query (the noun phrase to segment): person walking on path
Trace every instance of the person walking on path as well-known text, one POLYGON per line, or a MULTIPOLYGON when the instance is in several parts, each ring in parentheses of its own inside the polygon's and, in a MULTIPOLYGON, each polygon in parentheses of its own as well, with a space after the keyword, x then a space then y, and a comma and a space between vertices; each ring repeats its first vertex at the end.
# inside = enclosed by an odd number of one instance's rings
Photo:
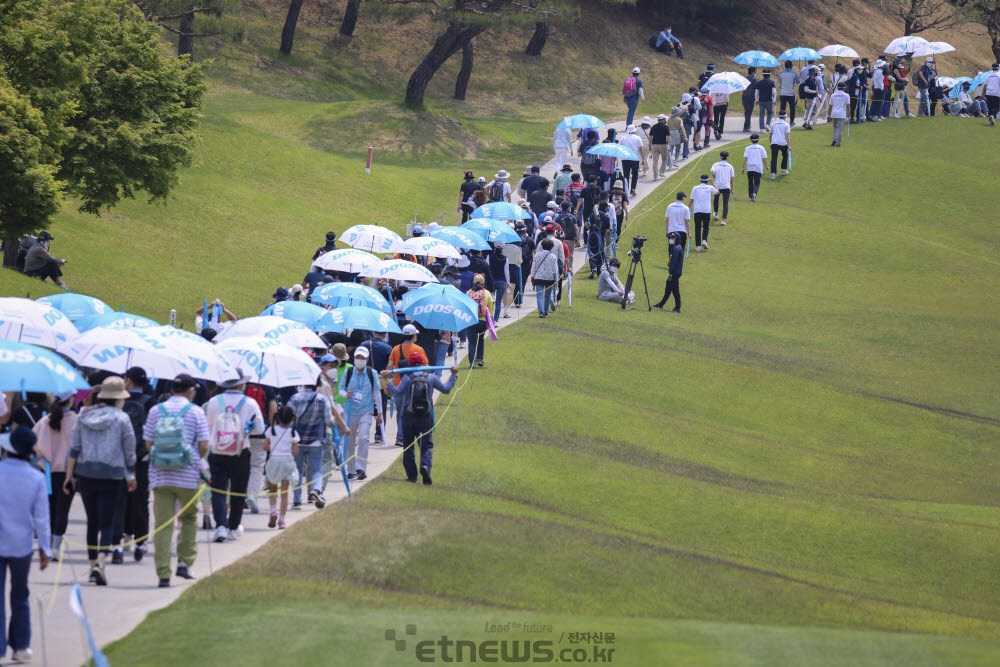
POLYGON ((719 193, 718 189, 709 183, 710 178, 707 174, 700 177, 700 184, 692 188, 691 199, 691 208, 694 220, 695 232, 695 251, 700 252, 709 248, 707 241, 711 211, 711 197, 719 193))
POLYGON ((687 140, 687 136, 684 125, 683 118, 683 112, 680 107, 675 106, 671 110, 671 117, 668 123, 670 134, 670 149, 673 154, 673 160, 674 164, 678 163, 681 158, 681 153, 683 145, 687 140))
POLYGON ((775 180, 776 176, 777 158, 779 151, 782 155, 781 166, 783 176, 788 174, 790 143, 790 125, 785 121, 786 114, 783 109, 779 114, 779 118, 771 125, 769 142, 771 147, 771 153, 770 176, 771 180, 775 180))
POLYGON ((986 77, 983 86, 986 103, 989 116, 989 126, 994 126, 998 114, 1000 114, 1000 63, 994 63, 991 67, 991 71, 986 77))
MULTIPOLYGON (((136 489, 127 494, 123 520, 123 530, 125 541, 137 540, 134 549, 134 559, 140 562, 148 550, 147 537, 149 531, 149 455, 145 447, 143 430, 152 400, 151 396, 143 392, 149 381, 144 369, 140 367, 132 367, 125 372, 125 386, 130 396, 125 401, 122 408, 131 421, 136 441, 136 489)), ((112 558, 114 563, 116 556, 122 557, 120 548, 116 545, 112 558)))
POLYGON ((622 175, 629 187, 630 196, 635 196, 640 162, 645 162, 646 157, 645 148, 642 140, 637 134, 635 125, 629 125, 626 129, 626 133, 620 140, 620 144, 632 150, 638 156, 639 160, 622 160, 622 175))
POLYGON ((670 129, 667 124, 667 115, 660 113, 657 118, 657 123, 651 127, 650 131, 651 143, 653 180, 657 180, 665 175, 666 171, 672 167, 670 156, 669 145, 670 129))
POLYGON ((136 447, 133 428, 129 418, 120 408, 129 395, 122 377, 108 376, 96 396, 97 405, 80 415, 72 433, 72 440, 67 460, 64 490, 68 496, 74 489, 80 493, 87 515, 86 541, 91 570, 90 581, 100 586, 106 585, 105 561, 111 549, 116 515, 123 510, 126 483, 129 492, 135 490, 136 447))
POLYGON ((154 524, 159 529, 154 536, 154 559, 160 587, 168 587, 170 583, 172 521, 178 509, 182 510, 178 518, 181 525, 177 545, 177 576, 188 579, 194 579, 193 566, 197 556, 197 523, 198 509, 195 501, 203 469, 207 473, 208 465, 204 458, 208 455, 209 437, 208 426, 203 409, 190 403, 196 394, 197 383, 190 375, 182 374, 173 379, 170 399, 151 408, 143 429, 143 436, 150 454, 150 487, 153 491, 154 503, 154 524))
POLYGON ((641 163, 641 172, 644 177, 649 169, 649 159, 652 153, 651 147, 652 147, 650 131, 652 126, 651 120, 649 116, 644 116, 636 133, 643 143, 643 157, 641 163))
MULTIPOLYGON (((407 361, 414 352, 419 352, 422 356, 422 364, 429 365, 429 359, 425 350, 415 342, 419 333, 416 326, 412 323, 404 326, 402 330, 403 341, 391 350, 386 369, 391 370, 406 365, 407 361)), ((401 400, 395 400, 395 407, 397 426, 395 445, 403 447, 402 434, 402 423, 401 400)), ((470 339, 470 359, 476 356, 473 347, 477 328, 473 325, 466 330, 470 339)), ((403 375, 395 374, 393 378, 393 385, 398 386, 402 379, 403 375)), ((475 282, 476 277, 472 276, 471 283, 475 282)))
POLYGON ((735 170, 731 164, 727 162, 729 155, 728 151, 720 151, 720 157, 721 159, 712 166, 711 171, 713 184, 720 192, 713 197, 713 217, 718 220, 719 200, 721 195, 723 202, 723 207, 722 218, 720 222, 720 226, 726 226, 727 222, 729 204, 729 200, 732 190, 732 183, 735 176, 735 170))
MULTIPOLYGON (((388 334, 384 332, 374 332, 371 340, 363 342, 359 347, 367 349, 369 353, 368 363, 376 373, 380 373, 388 367, 389 359, 393 349, 386 340, 388 334)), ((381 444, 384 439, 384 431, 386 427, 385 415, 386 417, 388 395, 380 391, 381 413, 383 417, 382 422, 377 422, 374 439, 374 444, 381 444)), ((454 343, 458 344, 457 336, 454 343)))
POLYGON ((495 179, 488 184, 485 189, 490 202, 511 202, 511 186, 507 180, 510 175, 506 170, 501 169, 495 176, 495 179))
POLYGON ((462 223, 468 222, 470 214, 476 209, 473 202, 473 197, 476 192, 482 189, 481 185, 476 181, 472 171, 464 171, 464 179, 460 187, 460 194, 458 211, 462 214, 462 223))
POLYGON ((295 458, 298 454, 299 435, 294 430, 295 416, 294 411, 287 405, 281 407, 275 415, 275 423, 266 432, 263 447, 269 455, 266 465, 269 505, 270 509, 268 527, 284 529, 288 505, 288 490, 290 485, 297 485, 299 479, 295 458), (280 487, 280 519, 276 507, 279 487, 280 487))
POLYGON ((552 308, 554 286, 559 278, 559 257, 554 251, 556 240, 551 238, 545 238, 541 243, 542 251, 536 254, 529 277, 536 292, 537 307, 540 318, 546 318, 552 308))
POLYGON ((53 402, 49 413, 42 417, 32 429, 37 438, 34 452, 42 458, 42 468, 45 462, 49 462, 50 468, 52 494, 48 494, 49 514, 49 521, 52 537, 51 546, 53 557, 57 558, 67 529, 70 509, 75 492, 68 494, 62 492, 66 477, 66 462, 71 443, 72 433, 79 415, 70 409, 73 403, 73 396, 69 395, 64 402, 59 396, 53 402))
POLYGON ((636 109, 640 100, 645 101, 642 78, 639 78, 640 71, 640 67, 634 67, 630 76, 624 81, 622 92, 624 101, 628 110, 626 125, 632 125, 636 109))
POLYGON ((705 83, 715 74, 715 67, 714 63, 708 63, 706 66, 706 71, 699 75, 698 82, 698 88, 699 90, 704 87, 705 83))
POLYGON ((675 235, 682 247, 685 247, 690 231, 690 223, 691 213, 689 208, 685 204, 685 194, 682 192, 677 193, 675 202, 668 205, 665 212, 666 234, 668 238, 672 235, 675 235))
MULTIPOLYGON (((415 453, 416 448, 420 447, 420 458, 419 473, 424 485, 432 485, 431 471, 433 462, 433 433, 435 426, 435 418, 433 408, 434 398, 433 393, 435 389, 444 394, 450 393, 456 381, 458 368, 452 366, 450 376, 447 382, 443 382, 437 375, 424 371, 418 371, 406 374, 398 387, 387 383, 387 389, 403 403, 403 435, 405 446, 403 454, 403 464, 408 483, 416 483, 418 471, 415 453)), ((410 367, 417 367, 422 364, 418 355, 411 355, 410 367)), ((388 373, 383 373, 383 380, 388 381, 388 373)))
POLYGON ((756 67, 750 66, 747 70, 747 78, 749 85, 742 91, 741 98, 744 109, 744 125, 743 130, 746 134, 751 131, 751 120, 753 113, 755 104, 757 100, 756 91, 758 80, 756 76, 756 67))
MULTIPOLYGON (((679 281, 682 275, 684 256, 684 248, 676 233, 668 233, 669 253, 668 276, 666 283, 664 295, 660 302, 654 304, 654 308, 663 309, 672 295, 676 305, 670 312, 681 313, 681 297, 679 289, 679 281)), ((679 201, 683 201, 684 193, 680 191, 677 195, 679 201)), ((688 208, 681 206, 686 210, 688 208)))
POLYGON ((553 147, 556 165, 561 165, 565 163, 568 157, 573 156, 573 140, 571 128, 557 127, 554 134, 553 143, 553 147))
POLYGON ((347 401, 350 413, 349 429, 350 433, 347 445, 348 479, 366 480, 369 441, 373 422, 380 427, 383 420, 381 395, 381 387, 374 369, 368 365, 369 361, 369 350, 360 346, 355 349, 354 366, 346 371, 341 378, 338 387, 339 394, 347 401))
POLYGON ((836 91, 831 96, 829 109, 828 122, 832 122, 833 127, 832 136, 832 142, 831 146, 840 147, 844 131, 847 121, 850 102, 850 97, 846 92, 846 83, 840 82, 836 91))
POLYGON ((713 117, 714 133, 716 140, 721 140, 724 132, 724 126, 726 114, 728 109, 729 93, 721 88, 711 91, 711 98, 713 110, 713 117))
POLYGON ((744 150, 743 166, 741 170, 741 174, 746 173, 748 180, 748 197, 751 202, 756 202, 757 193, 759 189, 762 176, 767 159, 767 153, 765 148, 759 144, 759 135, 755 133, 750 136, 751 144, 744 150))
POLYGON ((45 570, 53 554, 49 546, 51 538, 45 476, 30 463, 37 436, 26 426, 18 426, 0 446, 8 455, 0 464, 0 658, 5 658, 8 645, 12 650, 12 659, 16 662, 26 662, 32 659, 30 607, 28 579, 36 536, 39 548, 40 570, 45 570), (6 616, 6 602, 4 598, 8 569, 10 573, 10 616, 9 631, 6 616))
POLYGON ((822 83, 820 81, 820 76, 819 69, 814 67, 810 70, 807 77, 800 87, 800 96, 806 108, 803 124, 803 128, 807 130, 813 130, 812 122, 819 115, 819 102, 821 98, 822 83))
MULTIPOLYGON (((491 314, 494 307, 494 298, 492 294, 486 287, 486 278, 483 273, 478 273, 474 276, 472 288, 466 294, 477 303, 478 321, 470 329, 470 348, 468 356, 470 368, 485 366, 484 357, 486 334, 488 330, 487 313, 491 314)), ((402 431, 401 416, 400 418, 400 434, 402 431)), ((397 403, 397 408, 401 408, 401 404, 397 403)))
POLYGON ((798 73, 794 71, 792 61, 789 60, 784 62, 784 70, 778 75, 777 80, 778 93, 780 102, 779 114, 785 112, 787 104, 789 116, 789 126, 793 128, 795 123, 796 103, 796 96, 800 80, 798 73))
MULTIPOLYGON (((754 98, 759 108, 759 131, 762 132, 768 131, 773 119, 775 106, 777 99, 777 87, 775 83, 771 78, 771 74, 770 70, 764 70, 762 76, 763 78, 755 85, 754 98)), ((746 127, 749 128, 749 122, 746 127)))
POLYGON ((327 429, 333 429, 332 409, 328 399, 317 391, 319 384, 319 379, 315 385, 307 385, 291 397, 288 403, 295 413, 298 433, 300 437, 299 454, 295 457, 300 483, 293 493, 293 509, 301 508, 302 487, 308 485, 309 489, 308 499, 318 509, 325 507, 326 502, 322 492, 322 468, 323 448, 327 435, 327 429), (308 466, 308 477, 305 471, 308 466))

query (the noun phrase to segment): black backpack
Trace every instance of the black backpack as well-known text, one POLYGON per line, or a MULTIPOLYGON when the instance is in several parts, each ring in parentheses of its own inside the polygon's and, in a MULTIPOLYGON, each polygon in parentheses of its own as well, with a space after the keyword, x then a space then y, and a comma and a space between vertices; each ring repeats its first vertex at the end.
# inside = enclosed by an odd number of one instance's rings
POLYGON ((504 189, 505 182, 498 179, 492 183, 489 194, 491 202, 499 202, 504 201, 504 189))
POLYGON ((406 411, 410 414, 418 416, 425 416, 431 414, 433 404, 431 400, 431 387, 425 376, 421 375, 414 375, 411 379, 406 411))
POLYGON ((143 434, 143 429, 149 410, 149 405, 151 401, 151 397, 143 394, 135 395, 134 393, 131 397, 125 400, 122 406, 122 410, 129 418, 132 424, 135 436, 136 451, 138 460, 141 460, 147 456, 143 434))

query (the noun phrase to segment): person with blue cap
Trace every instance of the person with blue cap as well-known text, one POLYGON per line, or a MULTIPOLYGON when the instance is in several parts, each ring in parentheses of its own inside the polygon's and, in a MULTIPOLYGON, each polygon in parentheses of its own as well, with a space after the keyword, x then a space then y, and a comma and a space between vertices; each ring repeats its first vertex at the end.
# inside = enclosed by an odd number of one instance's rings
POLYGON ((290 294, 288 288, 280 285, 272 296, 273 299, 275 299, 274 303, 278 303, 289 300, 290 294))
POLYGON ((29 661, 33 655, 30 648, 31 630, 28 577, 36 536, 39 544, 40 569, 45 570, 51 557, 48 497, 44 475, 30 463, 37 437, 28 426, 19 426, 11 432, 9 440, 4 441, 0 446, 8 455, 0 464, 0 658, 5 657, 7 645, 13 649, 12 660, 19 662, 29 661), (11 618, 7 635, 6 602, 3 597, 8 569, 10 573, 10 602, 11 618))

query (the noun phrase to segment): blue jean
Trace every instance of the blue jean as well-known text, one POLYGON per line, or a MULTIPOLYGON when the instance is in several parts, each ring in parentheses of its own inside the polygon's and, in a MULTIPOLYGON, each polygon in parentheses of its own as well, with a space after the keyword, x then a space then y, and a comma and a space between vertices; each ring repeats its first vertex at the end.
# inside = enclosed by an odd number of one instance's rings
POLYGON ((690 139, 693 135, 694 123, 686 118, 683 122, 685 130, 686 138, 683 142, 683 158, 688 158, 689 154, 689 147, 690 139))
POLYGON ((536 281, 535 290, 536 288, 536 295, 537 307, 539 314, 547 315, 551 307, 552 299, 553 283, 549 281, 536 281))
POLYGON ((294 457, 299 476, 299 482, 293 494, 293 502, 297 503, 301 502, 302 492, 302 487, 305 483, 306 477, 305 470, 308 463, 309 475, 309 491, 321 492, 322 483, 322 470, 323 448, 322 444, 307 444, 299 443, 298 454, 294 457))
POLYGON ((397 433, 396 438, 397 442, 402 442, 402 410, 404 398, 403 396, 396 396, 392 398, 395 406, 397 433))
POLYGON ((769 100, 762 100, 759 104, 759 129, 762 133, 765 127, 770 125, 773 119, 773 102, 769 100), (766 121, 765 118, 765 112, 766 114, 766 121))
POLYGON ((11 646, 15 651, 30 648, 31 633, 28 577, 33 553, 20 557, 0 557, 0 657, 5 656, 7 645, 11 646), (8 567, 11 574, 11 584, 10 599, 11 617, 8 636, 7 632, 6 609, 3 594, 8 567))
POLYGON ((639 99, 638 95, 630 97, 623 97, 625 103, 628 109, 626 126, 633 124, 634 115, 638 104, 639 99))
POLYGON ((860 91, 858 110, 856 121, 859 122, 870 120, 870 114, 868 108, 868 89, 863 87, 860 91))
POLYGON ((403 453, 403 464, 408 480, 416 481, 418 472, 415 460, 415 447, 420 446, 420 467, 426 467, 429 471, 432 467, 434 418, 433 413, 429 415, 418 415, 406 414, 403 419, 405 449, 403 453))
POLYGON ((682 149, 686 144, 682 143, 678 143, 676 146, 672 146, 671 149, 673 153, 673 161, 676 163, 681 157, 681 153, 682 149))
POLYGON ((930 102, 927 88, 917 87, 920 95, 920 101, 918 109, 918 115, 923 116, 929 116, 929 104, 930 102))
MULTIPOLYGON (((442 366, 447 365, 448 361, 448 353, 449 343, 440 341, 435 342, 436 352, 435 365, 442 366)), ((434 372, 440 377, 443 372, 439 370, 434 372)))
POLYGON ((505 293, 507 285, 507 281, 505 280, 498 279, 494 277, 495 292, 494 299, 494 309, 493 318, 495 322, 498 319, 501 313, 503 297, 505 293))

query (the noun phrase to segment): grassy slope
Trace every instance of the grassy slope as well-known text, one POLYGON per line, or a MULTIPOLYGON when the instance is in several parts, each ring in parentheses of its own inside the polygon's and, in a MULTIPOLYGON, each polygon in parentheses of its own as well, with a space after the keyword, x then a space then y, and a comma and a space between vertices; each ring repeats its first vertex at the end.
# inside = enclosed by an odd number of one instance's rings
MULTIPOLYGON (((407 486, 395 468, 356 496, 345 541, 346 507, 334 506, 216 576, 217 603, 204 583, 110 650, 114 659, 148 656, 150 639, 197 616, 213 615, 212 633, 237 631, 251 614, 264 613, 275 632, 291 632, 304 620, 345 630, 344 662, 398 664, 381 631, 408 623, 482 640, 481 622, 520 618, 526 611, 566 632, 586 627, 619 632, 622 664, 651 664, 666 657, 699 664, 984 664, 1000 657, 1000 580, 991 564, 1000 545, 995 447, 1000 431, 997 414, 996 314, 983 307, 999 285, 993 253, 1000 241, 980 193, 1000 158, 980 147, 989 130, 976 121, 938 120, 861 128, 840 152, 825 147, 826 132, 796 133, 795 172, 777 185, 765 182, 758 206, 741 200, 728 228, 713 227, 710 253, 690 257, 683 282, 685 315, 620 310, 593 300, 594 282, 578 280, 574 310, 521 323, 486 353, 490 368, 462 390, 439 432, 434 489, 407 486), (947 177, 949 198, 894 196, 872 177, 887 167, 929 193, 947 177), (935 125, 923 140, 910 129, 919 122, 935 125), (955 148, 947 157, 933 151, 942 140, 955 148), (861 629, 945 635, 865 633, 861 629)), ((655 300, 664 275, 661 202, 649 202, 634 229, 649 235, 646 266, 655 300)), ((330 639, 299 632, 295 650, 308 658, 331 650, 330 639)), ((245 639, 262 662, 284 655, 264 636, 245 639)), ((703 161, 657 192, 661 199, 692 185, 703 161)), ((193 641, 209 650, 210 637, 197 630, 193 641)))

